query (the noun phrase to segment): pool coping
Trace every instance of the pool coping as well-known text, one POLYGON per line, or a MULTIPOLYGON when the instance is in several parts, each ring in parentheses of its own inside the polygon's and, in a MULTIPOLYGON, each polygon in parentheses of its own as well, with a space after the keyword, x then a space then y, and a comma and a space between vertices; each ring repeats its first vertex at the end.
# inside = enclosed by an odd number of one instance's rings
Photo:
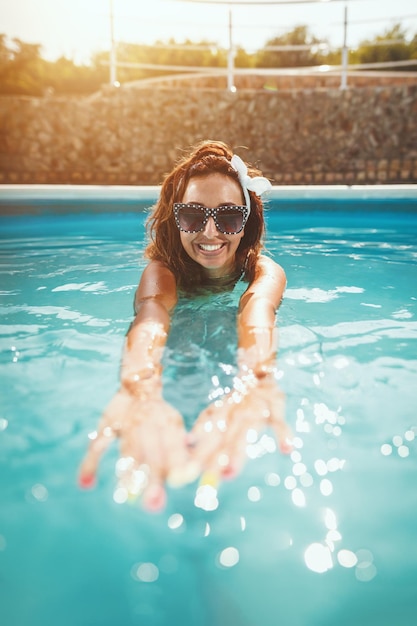
MULTIPOLYGON (((29 185, 7 184, 0 186, 0 203, 27 200, 38 201, 45 200, 54 201, 63 200, 67 201, 74 200, 124 200, 144 202, 149 201, 154 201, 159 197, 160 186, 88 185, 29 185)), ((417 199, 417 184, 405 185, 354 185, 350 186, 342 185, 310 186, 274 186, 265 196, 268 200, 303 199, 380 199, 417 199)))

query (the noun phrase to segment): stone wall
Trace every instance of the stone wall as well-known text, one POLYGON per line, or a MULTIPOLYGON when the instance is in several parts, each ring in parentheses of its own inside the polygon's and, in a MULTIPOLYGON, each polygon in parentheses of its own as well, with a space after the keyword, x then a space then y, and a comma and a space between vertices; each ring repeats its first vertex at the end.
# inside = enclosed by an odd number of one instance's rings
MULTIPOLYGON (((285 90, 336 89, 340 88, 342 80, 340 71, 313 72, 299 71, 295 68, 277 73, 273 70, 265 70, 261 73, 246 73, 236 69, 232 80, 238 90, 246 89, 259 90, 285 90)), ((349 88, 382 87, 387 87, 411 85, 417 85, 417 71, 397 72, 375 71, 364 70, 360 71, 349 71, 346 77, 346 83, 349 88)), ((150 85, 155 86, 162 85, 166 87, 182 88, 188 84, 194 87, 205 88, 211 87, 223 90, 227 88, 227 72, 216 74, 185 74, 146 79, 132 84, 136 86, 141 85, 150 85)))
POLYGON ((205 138, 220 139, 232 145, 237 153, 259 167, 276 184, 338 184, 417 183, 417 85, 404 84, 391 86, 288 90, 238 89, 236 93, 229 93, 223 89, 186 87, 168 88, 122 88, 118 90, 105 90, 89 98, 51 97, 40 99, 20 97, 0 97, 0 183, 105 184, 159 184, 182 150, 205 138))

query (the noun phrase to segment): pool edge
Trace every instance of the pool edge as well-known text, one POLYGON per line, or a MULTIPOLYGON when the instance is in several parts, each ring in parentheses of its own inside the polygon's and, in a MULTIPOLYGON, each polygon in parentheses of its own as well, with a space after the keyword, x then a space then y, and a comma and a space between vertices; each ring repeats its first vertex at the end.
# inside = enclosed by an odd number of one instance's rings
MULTIPOLYGON (((159 196, 160 186, 86 185, 22 185, 9 184, 0 186, 0 202, 27 200, 112 200, 149 201, 154 202, 159 196)), ((285 199, 324 199, 331 198, 335 199, 400 198, 417 199, 417 185, 408 185, 358 185, 348 186, 344 185, 302 186, 275 186, 264 196, 268 199, 272 200, 285 199)))

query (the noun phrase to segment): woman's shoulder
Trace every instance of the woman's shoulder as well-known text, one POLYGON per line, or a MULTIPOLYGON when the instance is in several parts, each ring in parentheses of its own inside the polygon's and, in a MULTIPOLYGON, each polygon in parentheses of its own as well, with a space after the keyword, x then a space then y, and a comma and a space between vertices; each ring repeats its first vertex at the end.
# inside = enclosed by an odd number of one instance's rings
POLYGON ((277 277, 285 279, 286 277, 284 268, 270 257, 264 254, 260 254, 256 261, 256 275, 273 275, 277 277))
POLYGON ((149 277, 161 275, 170 275, 173 277, 174 275, 172 271, 162 260, 157 259, 153 259, 148 262, 143 271, 142 276, 149 277))
POLYGON ((169 309, 176 304, 177 299, 177 290, 175 277, 171 270, 162 262, 158 260, 151 260, 143 271, 135 297, 136 307, 139 302, 152 298, 156 298, 163 303, 169 309))

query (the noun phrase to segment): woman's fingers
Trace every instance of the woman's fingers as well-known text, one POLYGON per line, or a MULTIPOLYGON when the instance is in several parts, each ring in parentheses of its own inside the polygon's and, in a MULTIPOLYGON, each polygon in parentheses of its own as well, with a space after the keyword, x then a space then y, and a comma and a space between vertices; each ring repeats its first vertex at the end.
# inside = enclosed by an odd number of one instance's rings
POLYGON ((228 426, 227 413, 221 408, 210 408, 201 413, 191 432, 192 440, 192 446, 191 453, 192 459, 204 469, 216 462, 216 457, 224 442, 228 426))
POLYGON ((142 466, 147 473, 146 483, 142 493, 142 504, 145 509, 151 512, 159 512, 165 507, 166 501, 166 494, 164 486, 165 462, 162 446, 162 438, 163 428, 158 422, 150 424, 148 420, 143 423, 141 428, 139 429, 137 446, 135 452, 138 453, 140 448, 143 462, 142 466))
POLYGON ((131 400, 123 393, 120 390, 111 400, 99 423, 98 431, 90 434, 91 443, 85 456, 81 464, 79 472, 79 485, 85 488, 92 487, 95 482, 95 478, 99 463, 102 456, 119 432, 121 428, 121 422, 122 416, 126 414, 131 400))
POLYGON ((210 475, 216 473, 223 479, 235 477, 242 469, 248 458, 255 458, 260 453, 257 449, 261 435, 267 427, 272 427, 280 451, 289 454, 292 450, 292 431, 284 421, 285 403, 285 396, 277 386, 271 385, 267 387, 263 385, 251 390, 249 394, 242 397, 236 402, 230 398, 224 401, 221 406, 212 406, 201 414, 192 432, 194 456, 202 465, 204 471, 210 475))
MULTIPOLYGON (((142 414, 139 423, 136 423, 121 445, 123 453, 136 461, 136 468, 131 469, 134 488, 128 488, 130 497, 141 497, 143 507, 148 510, 157 512, 164 508, 166 501, 166 493, 164 485, 172 469, 179 469, 184 468, 188 459, 188 453, 186 447, 186 435, 181 416, 168 405, 154 405, 150 402, 149 406, 141 405, 142 414)), ((182 485, 186 481, 181 480, 182 485)))
POLYGON ((154 478, 149 484, 145 490, 143 494, 143 498, 142 502, 145 509, 151 512, 159 512, 164 509, 166 502, 166 493, 163 482, 161 479, 154 478))
POLYGON ((288 454, 292 452, 293 448, 292 439, 293 441, 293 435, 292 431, 288 425, 284 421, 280 420, 272 420, 271 427, 273 428, 278 445, 281 452, 285 454, 288 454))
POLYGON ((162 443, 165 460, 166 479, 171 487, 180 487, 194 481, 199 476, 201 469, 201 464, 191 458, 190 450, 187 446, 188 437, 181 418, 179 414, 173 416, 169 423, 162 433, 163 441, 162 443))
POLYGON ((82 488, 89 488, 94 486, 97 471, 100 460, 103 454, 107 449, 115 437, 115 431, 109 426, 103 426, 98 433, 94 433, 86 455, 85 456, 81 464, 79 472, 79 483, 82 488))
POLYGON ((276 440, 281 452, 285 454, 288 454, 292 452, 293 448, 292 442, 293 436, 292 430, 285 421, 285 394, 279 390, 277 390, 270 402, 270 415, 269 422, 275 434, 276 440))

